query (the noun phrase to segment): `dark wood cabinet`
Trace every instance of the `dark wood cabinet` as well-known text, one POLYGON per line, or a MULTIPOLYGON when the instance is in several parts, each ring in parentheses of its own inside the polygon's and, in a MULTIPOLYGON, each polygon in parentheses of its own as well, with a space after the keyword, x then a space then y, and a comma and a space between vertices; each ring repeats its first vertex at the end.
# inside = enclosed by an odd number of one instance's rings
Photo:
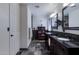
POLYGON ((45 39, 45 27, 38 27, 37 34, 38 39, 43 40, 45 39))
POLYGON ((60 42, 53 38, 49 38, 51 39, 50 46, 50 50, 51 54, 58 55, 79 55, 78 51, 79 53, 79 47, 73 48, 75 47, 71 48, 73 47, 68 47, 64 44, 60 43, 60 42))
POLYGON ((37 30, 32 30, 33 34, 32 32, 33 38, 33 40, 36 40, 37 38, 37 30))
POLYGON ((61 41, 57 40, 57 38, 55 38, 51 35, 46 34, 46 45, 49 50, 51 55, 79 55, 79 47, 78 46, 76 47, 73 46, 73 47, 66 44, 61 41), (50 46, 48 40, 50 39, 50 46))
POLYGON ((55 32, 48 32, 44 33, 46 34, 46 39, 45 40, 47 48, 48 49, 49 49, 51 55, 79 55, 79 40, 78 42, 79 36, 78 35, 67 33, 57 32, 53 31, 55 32), (71 41, 66 41, 68 42, 56 39, 59 37, 64 38, 69 38, 70 40, 71 41), (50 38, 50 44, 49 46, 48 41, 50 38), (73 39, 73 40, 72 41, 72 39, 73 39))
POLYGON ((50 47, 49 45, 50 50, 50 54, 57 55, 67 55, 68 53, 68 52, 67 48, 58 42, 53 38, 50 38, 51 42, 50 40, 50 47))

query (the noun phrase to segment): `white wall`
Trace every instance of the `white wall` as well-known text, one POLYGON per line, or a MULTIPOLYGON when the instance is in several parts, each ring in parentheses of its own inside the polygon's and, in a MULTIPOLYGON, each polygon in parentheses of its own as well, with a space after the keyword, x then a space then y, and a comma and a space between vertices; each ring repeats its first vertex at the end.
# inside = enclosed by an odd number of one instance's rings
MULTIPOLYGON (((21 28, 21 34, 20 38, 21 38, 20 44, 20 48, 28 48, 29 45, 31 41, 31 36, 33 35, 30 35, 30 39, 29 36, 29 27, 31 30, 31 12, 28 6, 29 5, 24 4, 20 4, 20 9, 21 15, 20 16, 21 20, 20 24, 21 28)), ((31 32, 30 34, 32 33, 30 29, 30 33, 31 32)))
POLYGON ((4 55, 9 54, 9 32, 7 31, 7 27, 9 27, 9 4, 8 3, 4 4, 0 3, 0 55, 4 55))
POLYGON ((20 48, 25 48, 26 47, 26 43, 27 41, 26 40, 27 36, 26 38, 27 34, 26 35, 27 27, 26 29, 27 26, 27 19, 26 21, 27 17, 26 18, 27 14, 26 16, 27 12, 25 12, 26 10, 26 6, 21 4, 20 5, 20 30, 21 28, 20 33, 21 31, 20 40, 20 48))
POLYGON ((46 27, 47 30, 47 19, 48 21, 47 17, 41 16, 33 16, 33 26, 36 30, 38 26, 41 26, 41 24, 46 27))
POLYGON ((29 47, 29 45, 32 39, 32 33, 31 20, 31 15, 32 17, 31 11, 28 5, 26 6, 27 10, 27 47, 29 47), (29 34, 29 32, 30 32, 30 33, 29 34))
POLYGON ((16 22, 17 23, 16 30, 17 28, 16 33, 16 38, 17 36, 16 40, 17 38, 16 42, 17 46, 16 44, 17 49, 16 47, 17 50, 15 51, 19 51, 20 47, 20 33, 21 35, 20 30, 20 4, 15 4, 16 8, 16 10, 17 14, 15 16, 17 15, 16 22))

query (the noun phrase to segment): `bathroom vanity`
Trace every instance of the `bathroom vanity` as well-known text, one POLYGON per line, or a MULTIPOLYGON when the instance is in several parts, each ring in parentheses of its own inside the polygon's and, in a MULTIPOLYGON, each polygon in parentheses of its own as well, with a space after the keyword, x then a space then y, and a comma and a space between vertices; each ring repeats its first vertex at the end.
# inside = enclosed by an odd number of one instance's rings
POLYGON ((79 42, 74 41, 76 42, 71 41, 71 39, 62 37, 60 37, 56 36, 51 33, 46 33, 46 38, 47 46, 50 51, 50 54, 57 55, 78 55, 79 53, 79 42))

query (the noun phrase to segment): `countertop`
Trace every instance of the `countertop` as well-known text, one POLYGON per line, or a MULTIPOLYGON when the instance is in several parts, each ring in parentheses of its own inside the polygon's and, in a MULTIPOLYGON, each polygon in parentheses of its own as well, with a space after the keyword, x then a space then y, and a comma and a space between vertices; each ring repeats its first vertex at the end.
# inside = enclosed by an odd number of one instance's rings
MULTIPOLYGON (((79 44, 76 43, 79 43, 79 42, 74 42, 61 40, 58 40, 59 37, 60 39, 60 37, 52 35, 54 33, 48 32, 46 32, 46 36, 47 35, 52 38, 54 38, 54 40, 55 40, 67 48, 79 48, 79 44)), ((61 38, 62 38, 62 37, 61 36, 61 38)))

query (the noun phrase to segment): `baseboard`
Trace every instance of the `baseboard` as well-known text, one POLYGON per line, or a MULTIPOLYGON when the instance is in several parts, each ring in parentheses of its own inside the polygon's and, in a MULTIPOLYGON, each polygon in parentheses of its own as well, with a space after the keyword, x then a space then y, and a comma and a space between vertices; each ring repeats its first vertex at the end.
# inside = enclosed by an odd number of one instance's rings
POLYGON ((19 49, 23 51, 24 50, 28 50, 28 48, 21 48, 19 49))
POLYGON ((20 50, 15 54, 18 55, 22 55, 20 54, 24 51, 20 50))
POLYGON ((18 52, 17 51, 16 55, 21 55, 22 52, 26 50, 28 50, 28 48, 20 48, 18 52))

